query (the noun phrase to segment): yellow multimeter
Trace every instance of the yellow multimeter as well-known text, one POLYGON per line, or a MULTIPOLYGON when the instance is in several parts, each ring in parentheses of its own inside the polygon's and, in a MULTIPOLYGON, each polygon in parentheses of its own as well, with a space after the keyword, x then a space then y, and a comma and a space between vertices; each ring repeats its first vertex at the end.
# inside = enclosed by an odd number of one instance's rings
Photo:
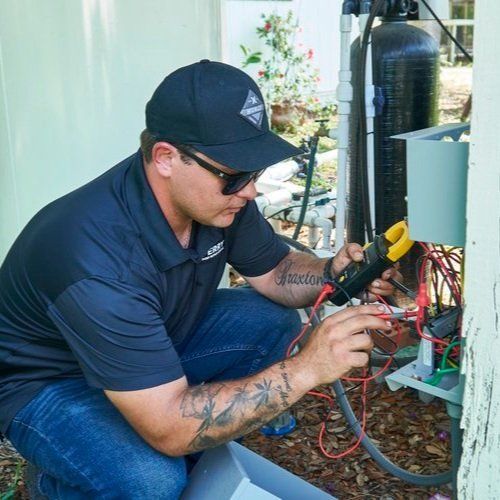
POLYGON ((339 306, 344 304, 359 293, 370 283, 377 278, 380 278, 381 274, 405 255, 411 248, 414 242, 409 239, 409 234, 408 227, 405 221, 400 221, 389 228, 385 233, 375 236, 374 241, 365 245, 363 250, 364 258, 362 262, 353 262, 338 276, 333 284, 336 290, 330 295, 329 300, 339 306))

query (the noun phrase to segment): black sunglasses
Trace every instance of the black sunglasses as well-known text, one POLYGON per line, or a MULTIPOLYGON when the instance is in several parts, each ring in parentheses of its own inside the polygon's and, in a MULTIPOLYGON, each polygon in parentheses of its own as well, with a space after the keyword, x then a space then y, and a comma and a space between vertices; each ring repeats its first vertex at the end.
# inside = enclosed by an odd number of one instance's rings
POLYGON ((222 171, 199 157, 183 146, 175 145, 174 146, 185 155, 194 160, 198 165, 212 173, 226 182, 226 184, 222 190, 222 194, 227 195, 231 195, 236 193, 244 188, 252 181, 256 181, 264 171, 264 169, 251 172, 245 172, 234 174, 228 174, 222 171))

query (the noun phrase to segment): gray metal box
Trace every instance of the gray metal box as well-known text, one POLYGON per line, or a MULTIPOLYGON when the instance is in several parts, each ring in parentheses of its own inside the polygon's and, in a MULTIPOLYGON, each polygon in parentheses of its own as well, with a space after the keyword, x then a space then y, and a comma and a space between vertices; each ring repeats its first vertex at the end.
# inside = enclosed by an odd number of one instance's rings
POLYGON ((469 143, 459 141, 464 132, 469 130, 469 124, 454 123, 393 136, 392 139, 402 139, 406 141, 408 201, 408 222, 410 238, 414 240, 463 247, 465 243, 467 178, 469 143))
POLYGON ((293 500, 335 500, 333 497, 255 453, 233 441, 225 445, 206 451, 193 469, 189 477, 188 485, 181 498, 185 500, 268 500, 274 499, 293 500))

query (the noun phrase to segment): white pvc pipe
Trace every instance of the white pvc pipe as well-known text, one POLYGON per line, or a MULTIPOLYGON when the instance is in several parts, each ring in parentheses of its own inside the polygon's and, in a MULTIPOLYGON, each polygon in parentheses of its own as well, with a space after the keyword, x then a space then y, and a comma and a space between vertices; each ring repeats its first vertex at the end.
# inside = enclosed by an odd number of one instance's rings
MULTIPOLYGON (((375 108, 374 103, 375 91, 373 83, 372 54, 372 39, 371 34, 369 34, 366 61, 365 86, 366 131, 367 133, 366 141, 367 147, 367 160, 368 182, 369 201, 370 215, 372 223, 372 228, 375 228, 375 169, 374 146, 374 126, 375 108)), ((367 241, 371 241, 374 235, 368 235, 367 241)))
POLYGON ((349 140, 349 118, 351 110, 351 104, 353 96, 353 91, 351 82, 350 59, 351 32, 352 26, 351 19, 351 15, 343 14, 340 19, 340 28, 341 32, 340 47, 340 58, 339 81, 336 92, 337 93, 339 124, 337 134, 338 159, 337 166, 337 207, 336 226, 335 249, 336 252, 344 245, 345 235, 347 192, 347 175, 346 175, 349 140))
POLYGON ((285 188, 281 188, 258 196, 255 201, 260 212, 262 212, 264 207, 271 205, 283 204, 286 206, 291 202, 292 198, 292 194, 290 190, 285 188))
POLYGON ((309 226, 308 237, 308 245, 310 248, 314 248, 318 239, 318 227, 314 226, 310 227, 309 226))
POLYGON ((322 231, 322 245, 321 249, 331 251, 331 242, 333 226, 332 220, 320 217, 314 220, 315 226, 319 227, 322 231))
MULTIPOLYGON (((333 224, 331 219, 335 214, 336 210, 333 205, 327 204, 326 205, 315 207, 307 211, 304 217, 303 225, 309 227, 317 227, 322 230, 322 249, 331 250, 331 240, 333 229, 333 224)), ((297 208, 286 210, 289 205, 268 205, 263 207, 261 211, 266 218, 282 210, 283 211, 270 220, 277 220, 295 222, 299 221, 301 208, 297 208)))
POLYGON ((304 189, 299 186, 297 186, 290 181, 280 181, 268 179, 262 180, 260 177, 256 184, 257 189, 260 194, 266 195, 274 191, 281 189, 286 189, 291 192, 301 191, 304 189))
MULTIPOLYGON (((257 182, 263 184, 277 185, 277 184, 289 181, 295 174, 299 172, 300 168, 296 162, 292 160, 293 161, 286 161, 278 163, 267 168, 257 182)), ((316 159, 317 165, 322 165, 323 163, 337 159, 337 150, 333 149, 325 152, 316 154, 316 159)))
MULTIPOLYGON (((301 211, 300 207, 288 209, 289 205, 269 205, 262 208, 262 213, 266 218, 279 211, 283 210, 283 212, 275 216, 284 221, 296 222, 299 220, 301 211)), ((304 224, 307 225, 313 220, 319 217, 329 219, 335 216, 336 210, 334 206, 329 204, 311 208, 305 213, 304 224)))
POLYGON ((273 218, 272 218, 267 221, 270 223, 274 230, 277 234, 281 234, 282 228, 282 224, 281 220, 273 218))
POLYGON ((261 177, 262 180, 269 180, 286 181, 293 177, 300 170, 300 166, 294 160, 289 160, 271 166, 267 168, 264 172, 261 177))

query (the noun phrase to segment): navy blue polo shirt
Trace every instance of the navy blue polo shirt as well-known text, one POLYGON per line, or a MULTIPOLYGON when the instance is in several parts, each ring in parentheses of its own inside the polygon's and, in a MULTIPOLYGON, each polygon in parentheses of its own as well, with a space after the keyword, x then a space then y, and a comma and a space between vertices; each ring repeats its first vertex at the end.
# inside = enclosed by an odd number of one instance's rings
POLYGON ((194 224, 190 249, 182 248, 156 202, 145 175, 141 153, 137 152, 93 181, 46 206, 27 225, 15 242, 0 269, 0 430, 5 432, 14 415, 47 384, 57 379, 84 376, 90 386, 113 390, 137 390, 156 386, 180 378, 183 372, 175 347, 189 336, 212 298, 227 262, 245 276, 259 276, 273 269, 288 252, 288 247, 278 238, 251 201, 236 216, 231 226, 223 229, 194 224))

